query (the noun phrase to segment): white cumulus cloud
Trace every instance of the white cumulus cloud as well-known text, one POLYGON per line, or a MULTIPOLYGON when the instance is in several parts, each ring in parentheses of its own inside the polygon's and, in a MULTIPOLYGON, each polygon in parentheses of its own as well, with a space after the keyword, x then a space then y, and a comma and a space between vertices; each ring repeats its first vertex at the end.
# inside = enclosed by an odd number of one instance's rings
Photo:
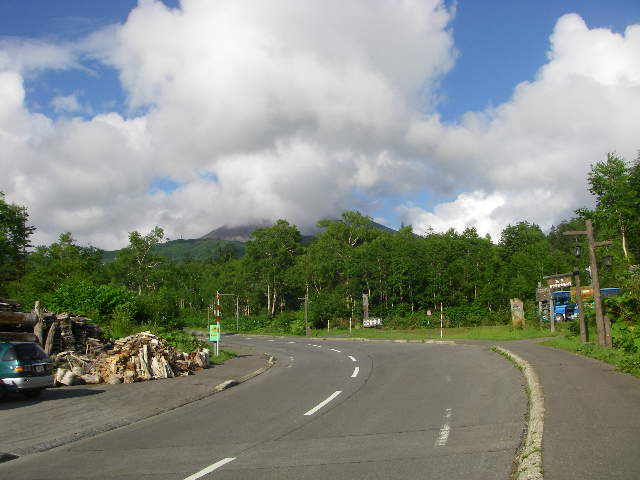
MULTIPOLYGON (((33 39, 0 43, 0 187, 10 201, 26 204, 38 229, 36 242, 48 242, 67 229, 80 239, 108 249, 123 246, 128 231, 162 225, 170 238, 199 236, 219 225, 285 217, 302 226, 362 203, 363 195, 385 199, 422 190, 426 184, 453 198, 429 211, 414 204, 400 208, 405 220, 419 230, 475 227, 494 236, 505 224, 525 218, 547 227, 586 202, 585 175, 590 165, 613 149, 631 158, 638 147, 637 131, 640 109, 632 108, 640 99, 640 26, 631 26, 623 33, 589 28, 577 14, 561 17, 550 37, 548 60, 534 79, 516 86, 511 100, 490 110, 466 113, 455 126, 442 123, 437 113, 438 87, 457 56, 449 26, 453 15, 440 0, 370 0, 307 2, 288 0, 257 2, 246 0, 183 0, 178 9, 170 9, 157 0, 141 0, 124 23, 99 30, 75 45, 47 45, 33 39), (86 119, 63 115, 55 119, 29 111, 25 103, 24 77, 46 69, 83 68, 98 61, 117 70, 129 109, 127 113, 105 113, 86 119), (171 193, 152 188, 155 180, 169 178, 179 186, 171 193)), ((80 112, 83 106, 75 92, 62 92, 51 106, 62 113, 80 112)))

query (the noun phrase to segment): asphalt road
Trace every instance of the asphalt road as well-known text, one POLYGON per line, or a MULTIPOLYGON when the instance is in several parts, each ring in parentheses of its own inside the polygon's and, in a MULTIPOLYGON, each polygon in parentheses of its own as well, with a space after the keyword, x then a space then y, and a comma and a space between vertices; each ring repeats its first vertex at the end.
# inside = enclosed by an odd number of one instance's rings
POLYGON ((370 343, 343 341, 318 341, 297 338, 225 337, 226 347, 238 345, 277 355, 279 363, 263 375, 231 389, 164 414, 58 448, 0 464, 0 479, 205 479, 449 479, 507 479, 521 437, 526 403, 520 372, 506 360, 482 346, 425 344, 370 343))

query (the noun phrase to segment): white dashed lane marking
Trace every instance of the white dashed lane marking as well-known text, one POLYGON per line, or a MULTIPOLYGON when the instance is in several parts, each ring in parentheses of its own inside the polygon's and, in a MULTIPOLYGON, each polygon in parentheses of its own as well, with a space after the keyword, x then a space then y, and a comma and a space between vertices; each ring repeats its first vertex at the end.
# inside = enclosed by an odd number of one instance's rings
POLYGON ((348 357, 354 362, 358 361, 355 359, 357 358, 352 357, 354 356, 349 355, 348 357))
POLYGON ((304 414, 305 416, 309 416, 314 414, 315 413, 343 392, 339 391, 336 391, 327 398, 311 409, 304 414))
POLYGON ((208 474, 230 462, 234 461, 236 457, 230 457, 219 461, 209 466, 190 476, 185 478, 184 480, 196 480, 208 474))
POLYGON ((341 351, 334 348, 332 348, 329 350, 339 353, 341 353, 341 351))
POLYGON ((449 437, 450 432, 450 428, 449 421, 452 415, 452 408, 447 408, 445 412, 444 419, 444 423, 442 427, 439 432, 438 438, 436 439, 435 446, 437 447, 441 447, 446 445, 449 437))
POLYGON ((359 367, 356 366, 351 376, 351 378, 353 378, 357 377, 357 376, 359 372, 359 367))

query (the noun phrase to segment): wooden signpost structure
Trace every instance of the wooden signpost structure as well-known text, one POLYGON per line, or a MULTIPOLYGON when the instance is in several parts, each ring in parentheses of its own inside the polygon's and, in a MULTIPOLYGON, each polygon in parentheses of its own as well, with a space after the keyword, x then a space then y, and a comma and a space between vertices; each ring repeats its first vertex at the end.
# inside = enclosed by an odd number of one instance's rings
POLYGON ((598 344, 602 346, 611 346, 611 336, 605 332, 610 332, 609 319, 604 317, 602 307, 601 296, 595 250, 597 247, 611 245, 613 244, 610 240, 597 242, 594 240, 593 229, 591 220, 585 220, 586 231, 565 231, 562 235, 573 236, 585 235, 587 239, 589 253, 591 276, 594 298, 598 344))

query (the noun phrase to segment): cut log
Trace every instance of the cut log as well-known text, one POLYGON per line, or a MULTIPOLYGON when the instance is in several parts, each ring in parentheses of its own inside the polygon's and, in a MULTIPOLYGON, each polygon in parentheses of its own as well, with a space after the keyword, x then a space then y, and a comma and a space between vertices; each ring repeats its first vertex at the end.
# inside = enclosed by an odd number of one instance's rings
POLYGON ((9 311, 0 311, 0 325, 1 329, 6 329, 8 328, 25 331, 32 331, 38 320, 37 316, 32 313, 17 312, 9 311))
POLYGON ((68 370, 66 370, 60 381, 61 384, 69 386, 74 385, 76 377, 76 376, 72 371, 68 370))
POLYGON ((96 384, 100 383, 101 380, 99 375, 97 374, 85 374, 80 377, 86 384, 96 384))
POLYGON ((123 377, 120 375, 115 374, 111 374, 106 378, 106 382, 109 384, 118 384, 123 382, 123 377))
POLYGON ((47 355, 51 355, 53 348, 54 342, 54 338, 56 334, 58 326, 58 322, 54 321, 49 329, 46 339, 44 349, 47 354, 47 355))

